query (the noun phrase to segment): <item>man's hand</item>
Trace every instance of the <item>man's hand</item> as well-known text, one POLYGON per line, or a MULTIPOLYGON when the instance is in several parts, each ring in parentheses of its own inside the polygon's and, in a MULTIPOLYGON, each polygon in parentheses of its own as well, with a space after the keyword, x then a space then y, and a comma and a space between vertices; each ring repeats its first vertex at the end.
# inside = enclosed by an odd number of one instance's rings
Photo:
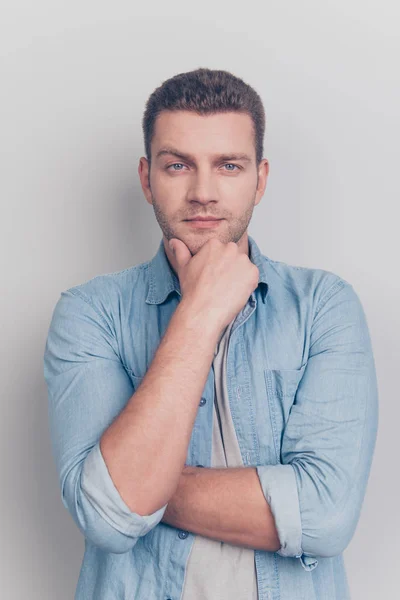
POLYGON ((259 270, 251 261, 246 253, 241 252, 238 246, 235 242, 222 243, 218 238, 210 238, 193 257, 186 244, 177 238, 172 238, 169 243, 173 251, 184 304, 189 307, 189 311, 202 321, 215 323, 221 332, 247 303, 249 297, 258 285, 259 270))

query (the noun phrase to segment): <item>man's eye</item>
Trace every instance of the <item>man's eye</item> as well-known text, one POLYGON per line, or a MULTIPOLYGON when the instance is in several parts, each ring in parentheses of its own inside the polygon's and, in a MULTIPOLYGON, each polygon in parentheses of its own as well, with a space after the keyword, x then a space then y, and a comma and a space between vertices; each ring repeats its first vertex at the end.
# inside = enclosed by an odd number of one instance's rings
MULTIPOLYGON (((177 169, 174 167, 181 167, 185 166, 181 163, 174 163, 166 167, 167 170, 178 171, 183 170, 181 169, 177 169)), ((232 163, 226 163, 222 166, 229 167, 235 167, 232 169, 227 169, 228 171, 232 171, 240 169, 240 167, 239 166, 232 163)))
MULTIPOLYGON (((170 169, 174 171, 175 170, 176 172, 176 169, 171 169, 171 167, 175 167, 176 165, 180 166, 184 166, 183 165, 182 163, 174 163, 170 165, 167 168, 168 171, 170 169)), ((177 169, 180 170, 182 169, 177 169)))

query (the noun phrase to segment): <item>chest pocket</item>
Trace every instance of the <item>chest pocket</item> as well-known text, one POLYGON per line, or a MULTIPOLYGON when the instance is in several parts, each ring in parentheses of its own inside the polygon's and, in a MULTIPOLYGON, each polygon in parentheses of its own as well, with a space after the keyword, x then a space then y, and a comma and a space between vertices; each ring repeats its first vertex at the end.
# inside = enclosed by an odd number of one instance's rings
POLYGON ((276 462, 281 463, 280 452, 283 434, 285 426, 289 418, 291 408, 295 400, 296 392, 301 379, 305 370, 306 364, 299 369, 264 369, 264 376, 268 401, 274 445, 276 462))

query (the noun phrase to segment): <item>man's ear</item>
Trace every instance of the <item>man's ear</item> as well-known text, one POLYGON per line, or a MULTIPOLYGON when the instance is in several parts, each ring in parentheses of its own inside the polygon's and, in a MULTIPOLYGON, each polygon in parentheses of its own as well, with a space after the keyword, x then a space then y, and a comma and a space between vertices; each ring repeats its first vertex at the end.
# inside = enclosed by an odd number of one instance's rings
POLYGON ((260 163, 258 170, 258 183, 256 192, 256 196, 254 205, 256 205, 260 202, 263 195, 265 191, 267 181, 269 173, 269 163, 267 159, 263 159, 260 163))
POLYGON ((139 162, 138 171, 142 189, 148 203, 152 205, 153 204, 152 199, 152 194, 150 184, 150 164, 146 157, 141 157, 139 162))

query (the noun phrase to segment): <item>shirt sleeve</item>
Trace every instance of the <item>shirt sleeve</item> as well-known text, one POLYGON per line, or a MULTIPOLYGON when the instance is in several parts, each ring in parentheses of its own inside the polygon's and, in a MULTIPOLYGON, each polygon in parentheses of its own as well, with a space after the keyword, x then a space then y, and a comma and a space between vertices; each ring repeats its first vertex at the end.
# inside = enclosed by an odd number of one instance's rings
POLYGON ((305 570, 313 570, 318 564, 317 556, 328 557, 341 554, 350 542, 356 528, 367 486, 376 441, 378 422, 378 391, 375 365, 366 317, 358 296, 350 284, 341 279, 328 290, 317 308, 312 324, 308 360, 298 386, 285 428, 282 435, 280 464, 256 467, 263 492, 273 514, 281 547, 278 552, 281 556, 299 558, 305 570))
POLYGON ((122 498, 114 484, 100 450, 100 437, 124 407, 134 392, 132 383, 120 359, 111 319, 100 312, 86 295, 75 287, 62 293, 55 307, 49 329, 44 354, 44 375, 48 390, 48 407, 51 442, 60 484, 62 501, 80 530, 88 540, 108 552, 121 553, 126 552, 134 546, 140 536, 144 535, 160 522, 168 504, 149 515, 142 515, 132 512, 122 498))

